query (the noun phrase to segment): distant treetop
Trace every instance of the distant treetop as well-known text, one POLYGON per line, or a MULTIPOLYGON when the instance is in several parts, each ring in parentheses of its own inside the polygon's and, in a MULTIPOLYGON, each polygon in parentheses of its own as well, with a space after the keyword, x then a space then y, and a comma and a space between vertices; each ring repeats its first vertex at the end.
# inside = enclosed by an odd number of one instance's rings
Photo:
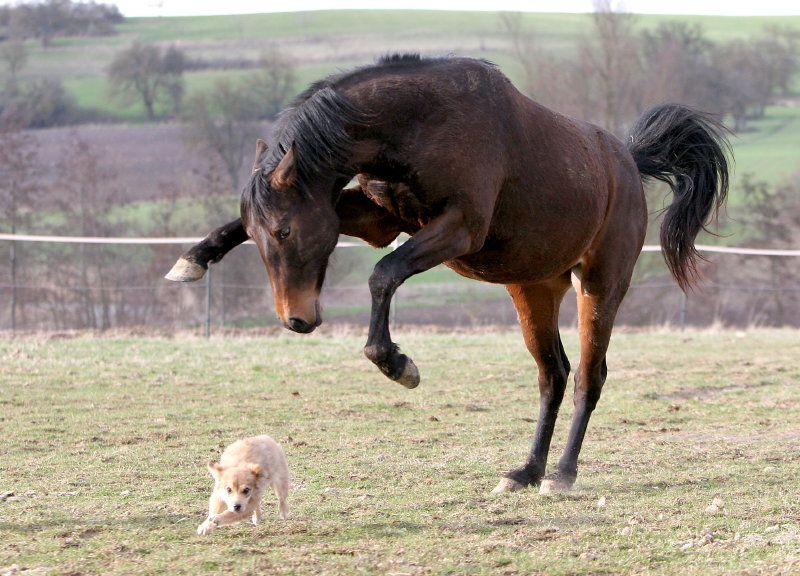
POLYGON ((115 4, 97 3, 93 1, 87 2, 74 2, 70 0, 42 0, 17 3, 13 5, 0 7, 0 42, 10 40, 22 40, 30 38, 38 38, 44 47, 48 47, 53 38, 60 36, 93 36, 114 35, 115 25, 124 21, 124 17, 115 4))

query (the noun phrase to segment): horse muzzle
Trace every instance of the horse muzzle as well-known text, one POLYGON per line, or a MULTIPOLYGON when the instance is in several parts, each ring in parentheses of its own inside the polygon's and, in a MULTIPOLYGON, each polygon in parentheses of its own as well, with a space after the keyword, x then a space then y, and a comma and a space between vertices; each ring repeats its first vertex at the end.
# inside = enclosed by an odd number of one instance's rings
POLYGON ((298 333, 305 334, 313 332, 321 323, 321 320, 318 315, 314 322, 310 323, 303 319, 298 317, 291 317, 284 324, 285 327, 290 330, 298 333))
POLYGON ((310 310, 306 310, 305 313, 295 313, 290 309, 288 314, 288 318, 283 321, 284 327, 294 332, 305 334, 313 332, 322 322, 322 317, 320 307, 319 300, 315 299, 313 306, 310 310))

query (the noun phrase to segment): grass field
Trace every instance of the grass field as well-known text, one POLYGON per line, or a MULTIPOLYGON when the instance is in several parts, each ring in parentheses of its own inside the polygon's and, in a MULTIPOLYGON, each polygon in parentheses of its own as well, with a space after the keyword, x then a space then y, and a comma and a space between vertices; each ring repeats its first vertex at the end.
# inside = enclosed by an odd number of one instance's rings
MULTIPOLYGON (((583 451, 578 485, 572 493, 541 497, 534 490, 491 496, 500 472, 520 463, 527 450, 537 406, 535 371, 518 335, 511 333, 430 334, 398 331, 395 338, 420 366, 423 384, 410 392, 386 380, 360 355, 364 337, 342 329, 321 335, 261 337, 242 335, 211 339, 138 336, 47 335, 0 339, 0 493, 11 492, 0 500, 0 574, 17 574, 23 568, 47 574, 392 574, 396 576, 424 574, 658 574, 663 575, 798 574, 800 564, 800 334, 791 331, 617 333, 609 357, 610 376, 583 451), (270 498, 263 525, 222 528, 209 537, 196 536, 212 483, 204 464, 237 437, 267 432, 284 445, 292 473, 291 516, 281 522, 270 498)), ((572 403, 566 401, 553 449, 562 447, 572 403)), ((575 359, 576 335, 565 334, 567 353, 575 359)))

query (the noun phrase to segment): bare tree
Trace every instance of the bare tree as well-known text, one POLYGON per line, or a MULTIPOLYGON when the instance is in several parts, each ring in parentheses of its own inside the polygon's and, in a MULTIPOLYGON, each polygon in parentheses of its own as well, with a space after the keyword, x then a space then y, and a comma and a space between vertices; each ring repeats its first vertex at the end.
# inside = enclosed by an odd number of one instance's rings
POLYGON ((613 9, 609 0, 599 0, 594 7, 592 35, 579 43, 577 59, 559 58, 551 54, 545 54, 532 35, 524 30, 521 13, 503 13, 500 17, 500 27, 509 37, 512 53, 522 69, 526 91, 539 101, 564 113, 603 125, 620 135, 639 110, 641 98, 641 73, 638 56, 639 41, 635 28, 635 17, 631 14, 613 9))
POLYGON ((42 0, 31 2, 22 2, 7 8, 7 18, 14 22, 16 34, 21 37, 38 38, 45 49, 49 46, 54 38, 59 36, 110 35, 114 33, 114 26, 124 20, 116 5, 91 2, 74 2, 70 0, 42 0))
POLYGON ((24 67, 28 58, 28 53, 23 42, 16 40, 10 40, 0 44, 0 59, 3 63, 8 73, 8 79, 6 83, 6 91, 11 86, 16 86, 18 81, 18 74, 24 67))
POLYGON ((776 91, 783 95, 788 94, 792 87, 792 82, 800 70, 800 31, 789 27, 767 26, 758 41, 763 51, 770 55, 771 80, 776 91))
POLYGON ((264 119, 274 119, 283 109, 290 99, 294 95, 296 78, 293 65, 290 59, 286 56, 276 47, 273 46, 262 52, 258 64, 258 70, 251 81, 253 85, 242 86, 242 89, 248 89, 254 92, 254 101, 257 105, 257 117, 264 119))
POLYGON ((717 46, 715 58, 721 74, 716 95, 725 112, 731 114, 734 119, 734 128, 738 131, 744 131, 749 118, 761 115, 766 104, 771 99, 774 87, 770 82, 769 55, 763 53, 757 43, 752 39, 737 39, 717 46))
POLYGON ((641 74, 638 63, 638 54, 639 42, 635 27, 636 18, 633 14, 614 9, 610 0, 595 0, 595 11, 593 15, 593 37, 579 46, 581 66, 581 76, 589 82, 596 97, 589 110, 591 115, 586 119, 593 120, 619 135, 625 132, 628 122, 635 117, 640 101, 641 74))
POLYGON ((223 165, 229 180, 231 190, 238 191, 243 163, 259 134, 259 124, 255 117, 258 106, 255 100, 256 94, 246 86, 234 84, 226 78, 217 81, 209 92, 196 95, 187 102, 184 113, 184 121, 188 138, 192 147, 209 155, 223 165))
POLYGON ((10 118, 15 117, 13 123, 24 126, 25 122, 21 119, 22 112, 19 108, 21 91, 18 78, 19 72, 24 68, 28 55, 23 43, 17 40, 12 40, 0 44, 0 58, 8 74, 6 82, 2 92, 2 101, 0 101, 0 122, 8 125, 10 118))
POLYGON ((523 25, 523 12, 499 12, 499 19, 500 28, 508 37, 513 55, 522 70, 524 90, 529 94, 538 96, 539 89, 545 83, 539 82, 545 73, 542 69, 546 66, 544 55, 533 34, 525 29, 523 25))
POLYGON ((646 30, 642 32, 641 55, 645 70, 643 103, 648 105, 666 101, 682 102, 703 108, 708 111, 720 111, 717 106, 712 106, 714 100, 711 96, 716 75, 713 59, 713 43, 706 39, 702 26, 681 21, 670 21, 661 24, 653 30, 646 30))
MULTIPOLYGON (((116 175, 99 150, 80 137, 77 133, 73 133, 70 143, 58 165, 64 189, 64 209, 68 216, 65 226, 71 233, 83 236, 108 236, 113 229, 111 211, 119 204, 114 183, 116 175)), ((118 271, 126 267, 119 265, 113 248, 106 245, 91 247, 81 243, 78 247, 78 260, 70 267, 78 272, 73 289, 78 295, 81 325, 92 328, 105 329, 112 325, 112 310, 120 310, 111 300, 112 296, 108 288, 114 285, 115 277, 119 278, 118 271)), ((64 270, 65 282, 68 271, 64 270)), ((118 281, 117 285, 125 285, 118 281)))
POLYGON ((177 48, 172 47, 164 52, 157 46, 135 42, 131 47, 116 54, 108 69, 108 75, 113 94, 131 101, 138 99, 142 102, 149 120, 156 119, 156 104, 163 101, 170 103, 173 110, 180 109, 180 104, 183 94, 183 73, 185 66, 185 59, 177 48))
MULTIPOLYGON (((33 215, 36 152, 33 141, 30 136, 9 126, 0 126, 0 192, 0 220, 7 232, 14 234, 27 226, 33 215)), ((18 288, 18 263, 19 249, 16 242, 12 241, 9 248, 9 275, 11 288, 10 309, 10 322, 12 331, 16 329, 20 302, 18 288)))

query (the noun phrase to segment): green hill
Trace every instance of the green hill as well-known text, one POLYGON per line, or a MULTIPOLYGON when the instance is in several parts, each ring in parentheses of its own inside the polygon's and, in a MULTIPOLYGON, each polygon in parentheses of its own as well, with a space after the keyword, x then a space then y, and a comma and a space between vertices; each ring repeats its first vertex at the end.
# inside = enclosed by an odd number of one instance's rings
MULTIPOLYGON (((33 41, 28 42, 29 58, 22 78, 58 78, 80 107, 95 109, 106 115, 127 122, 144 123, 144 110, 140 104, 126 104, 110 97, 105 72, 115 53, 137 41, 177 46, 192 59, 216 63, 217 67, 185 73, 188 94, 207 89, 219 76, 246 77, 249 71, 235 68, 235 61, 255 60, 266 46, 277 46, 295 62, 298 90, 331 72, 374 61, 377 56, 394 52, 418 52, 429 55, 457 54, 487 58, 497 63, 519 85, 520 70, 511 54, 510 40, 502 31, 499 13, 473 12, 360 10, 332 10, 307 12, 198 17, 133 18, 118 27, 118 34, 111 37, 59 38, 46 50, 33 41)), ((800 167, 800 111, 792 106, 769 108, 767 117, 753 123, 750 131, 736 138, 737 173, 751 172, 770 183, 800 167)), ((636 18, 639 29, 652 28, 665 21, 680 20, 701 25, 709 40, 722 41, 754 34, 771 25, 800 28, 800 17, 729 17, 642 15, 636 18)), ((561 56, 574 52, 577 41, 591 30, 591 16, 582 14, 525 13, 522 22, 548 54, 561 56)))

